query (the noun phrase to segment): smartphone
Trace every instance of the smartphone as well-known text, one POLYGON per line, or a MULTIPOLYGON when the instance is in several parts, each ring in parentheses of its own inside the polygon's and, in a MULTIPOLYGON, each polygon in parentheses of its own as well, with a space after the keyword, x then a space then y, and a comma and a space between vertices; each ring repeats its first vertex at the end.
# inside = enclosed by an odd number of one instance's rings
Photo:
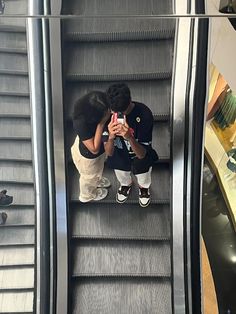
POLYGON ((115 112, 113 115, 113 121, 118 123, 125 124, 125 115, 120 112, 115 112))

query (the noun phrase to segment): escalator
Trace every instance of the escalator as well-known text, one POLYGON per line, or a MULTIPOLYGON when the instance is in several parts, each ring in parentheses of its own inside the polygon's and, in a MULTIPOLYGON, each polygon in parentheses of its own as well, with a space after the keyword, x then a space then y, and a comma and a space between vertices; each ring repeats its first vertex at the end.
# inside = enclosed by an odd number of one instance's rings
POLYGON ((67 156, 67 176, 69 199, 69 231, 70 235, 69 256, 70 263, 69 286, 69 313, 172 313, 172 298, 171 283, 172 279, 171 256, 171 220, 170 215, 171 191, 170 125, 171 115, 170 107, 175 27, 175 21, 170 19, 142 18, 141 15, 164 14, 172 14, 172 1, 135 1, 129 2, 120 0, 100 1, 70 1, 63 2, 63 14, 81 15, 80 18, 64 20, 62 24, 63 71, 66 151, 69 152, 75 136, 72 126, 72 118, 73 106, 76 100, 90 90, 105 90, 112 82, 122 81, 127 83, 131 90, 132 99, 146 104, 152 111, 154 116, 153 147, 158 151, 160 158, 157 164, 153 167, 151 193, 152 202, 147 208, 141 208, 138 203, 138 193, 134 188, 127 202, 121 205, 115 202, 115 197, 118 186, 112 171, 105 166, 104 174, 111 182, 108 197, 98 203, 81 204, 78 199, 79 175, 68 152, 67 156), (136 18, 123 18, 127 14, 136 15, 136 18), (97 16, 105 14, 105 19, 97 16), (111 17, 115 14, 122 17, 111 17))
MULTIPOLYGON (((35 208, 34 179, 32 158, 30 97, 29 92, 28 69, 26 27, 25 19, 0 17, 0 22, 0 190, 7 189, 9 194, 13 196, 13 204, 7 207, 0 207, 0 212, 6 212, 8 216, 6 224, 0 226, 0 313, 33 313, 34 301, 35 275, 35 208)), ((27 14, 27 0, 22 0, 16 1, 5 1, 5 9, 4 14, 27 14)))

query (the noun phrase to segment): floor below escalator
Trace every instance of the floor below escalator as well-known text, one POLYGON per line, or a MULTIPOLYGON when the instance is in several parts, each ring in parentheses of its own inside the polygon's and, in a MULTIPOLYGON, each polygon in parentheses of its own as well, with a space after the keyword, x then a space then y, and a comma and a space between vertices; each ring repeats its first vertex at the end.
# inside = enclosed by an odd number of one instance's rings
POLYGON ((219 311, 219 314, 236 314, 236 300, 235 296, 236 286, 236 235, 233 227, 231 223, 230 215, 227 208, 216 177, 207 163, 205 163, 203 175, 204 179, 203 188, 202 224, 202 233, 205 243, 210 263, 212 273, 214 280, 219 311))

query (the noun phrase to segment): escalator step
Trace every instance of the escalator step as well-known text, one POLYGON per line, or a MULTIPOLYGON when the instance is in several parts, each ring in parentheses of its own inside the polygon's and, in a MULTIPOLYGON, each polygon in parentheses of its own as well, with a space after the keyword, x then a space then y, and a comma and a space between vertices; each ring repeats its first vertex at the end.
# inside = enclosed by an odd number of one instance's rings
POLYGON ((123 204, 115 206, 112 204, 89 203, 80 205, 75 204, 70 208, 71 222, 71 230, 72 238, 88 238, 137 239, 169 239, 170 235, 170 220, 169 205, 155 205, 151 204, 145 209, 139 206, 132 204, 123 204))
POLYGON ((18 208, 20 207, 14 208, 10 207, 6 207, 2 210, 7 213, 8 216, 7 221, 7 225, 4 226, 11 225, 34 225, 35 223, 35 211, 33 207, 25 208, 18 208))
MULTIPOLYGON (((27 97, 6 96, 0 96, 0 111, 1 115, 7 115, 26 116, 30 116, 30 107, 29 98, 27 97)), ((1 84, 1 77, 0 79, 0 86, 1 84)))
POLYGON ((5 247, 7 248, 1 248, 1 255, 0 264, 0 268, 3 266, 14 266, 34 264, 35 259, 34 258, 34 248, 32 247, 27 248, 23 247, 19 248, 9 248, 5 247))
POLYGON ((29 118, 9 118, 1 117, 0 115, 0 138, 13 138, 17 136, 17 138, 29 139, 30 141, 31 135, 31 122, 29 118))
POLYGON ((73 19, 64 21, 65 36, 65 40, 73 41, 88 42, 119 41, 146 40, 166 39, 173 38, 174 34, 174 28, 175 22, 174 20, 160 19, 146 20, 137 18, 133 19, 132 18, 126 19, 119 19, 115 18, 111 19, 101 19, 93 19, 92 24, 90 19, 73 19))
POLYGON ((17 75, 21 75, 25 76, 28 75, 28 68, 27 55, 21 54, 11 53, 11 54, 3 52, 0 52, 0 75, 1 73, 6 74, 17 75))
POLYGON ((31 245, 35 244, 34 241, 35 232, 34 227, 20 227, 22 226, 11 228, 13 227, 8 227, 7 224, 4 227, 0 226, 0 247, 3 246, 7 246, 7 247, 11 246, 26 245, 31 245))
POLYGON ((28 164, 24 163, 7 161, 0 161, 0 173, 1 181, 3 182, 20 183, 33 184, 33 169, 32 164, 28 164))
POLYGON ((3 31, 10 32, 25 33, 26 31, 26 19, 22 18, 16 18, 18 17, 12 18, 7 18, 5 15, 3 19, 2 17, 0 20, 0 30, 3 31))
MULTIPOLYGON (((152 184, 150 189, 151 197, 151 202, 154 204, 165 204, 169 202, 170 178, 168 165, 157 165, 153 167, 152 178, 152 184)), ((74 202, 78 202, 79 182, 79 175, 75 167, 71 164, 69 169, 70 185, 70 190, 71 194, 69 199, 74 202)), ((114 174, 110 169, 105 168, 104 173, 105 177, 109 178, 111 184, 108 195, 105 199, 100 202, 104 203, 115 203, 115 197, 117 190, 119 186, 114 174)), ((138 188, 136 182, 132 188, 127 203, 138 203, 138 188)))
POLYGON ((22 292, 18 291, 20 292, 1 292, 0 295, 0 299, 1 309, 2 313, 15 314, 21 313, 28 314, 33 314, 34 293, 33 291, 29 292, 22 292))
POLYGON ((146 1, 140 0, 131 1, 123 0, 82 0, 78 1, 68 0, 64 2, 63 11, 62 9, 63 14, 86 15, 148 15, 154 15, 167 14, 172 12, 172 4, 171 0, 160 0, 162 1, 144 0, 146 1))
POLYGON ((7 32, 1 32, 0 30, 0 51, 5 52, 14 53, 21 53, 25 54, 27 53, 26 40, 26 34, 22 33, 17 33, 11 32, 13 33, 7 32))
MULTIPOLYGON (((7 96, 24 96, 29 97, 29 84, 28 77, 26 76, 16 76, 4 74, 0 74, 0 95, 7 96)), ((15 107, 17 107, 16 104, 18 104, 18 101, 16 100, 15 107)))
POLYGON ((0 140, 0 148, 1 146, 0 155, 0 160, 22 161, 32 161, 32 153, 31 142, 27 140, 17 141, 8 141, 0 140))
POLYGON ((24 267, 26 268, 16 269, 0 269, 0 290, 4 290, 4 289, 8 290, 13 289, 19 289, 23 288, 32 289, 34 286, 34 268, 32 267, 24 267), (21 279, 24 278, 24 280, 21 279))
MULTIPOLYGON (((171 80, 154 80, 150 81, 126 81, 131 91, 132 99, 136 101, 142 102, 148 106, 156 117, 161 115, 167 117, 169 116, 170 101, 171 89, 171 80)), ((80 83, 72 82, 74 83, 69 82, 65 87, 66 95, 65 100, 67 117, 71 120, 75 101, 81 97, 91 90, 98 90, 105 91, 112 82, 78 82, 80 83)))
POLYGON ((170 244, 162 241, 126 241, 104 240, 81 240, 74 243, 72 250, 74 254, 73 265, 73 276, 149 276, 166 277, 170 276, 170 244))
POLYGON ((163 314, 168 314, 172 313, 171 304, 171 283, 166 280, 149 279, 145 280, 129 279, 121 280, 123 279, 116 279, 112 280, 111 278, 105 279, 99 278, 96 280, 90 279, 82 281, 77 281, 73 283, 72 309, 71 314, 95 314, 99 313, 106 314, 127 314, 125 313, 134 314, 142 314, 146 313, 150 314, 154 314, 158 313, 163 314))
POLYGON ((27 184, 20 184, 12 183, 14 184, 6 183, 3 184, 1 180, 0 185, 0 191, 4 189, 6 189, 9 193, 9 195, 12 195, 14 199, 14 204, 17 205, 34 205, 35 197, 34 189, 34 185, 32 183, 31 185, 27 184))
POLYGON ((135 42, 91 43, 85 43, 73 44, 73 49, 71 45, 67 45, 67 49, 65 53, 65 68, 68 70, 66 76, 69 81, 102 81, 125 80, 132 80, 165 79, 171 77, 172 65, 171 67, 172 51, 173 47, 172 40, 163 40, 161 41, 150 41, 146 42, 140 41, 135 42))
POLYGON ((28 11, 28 1, 26 0, 4 0, 5 4, 4 16, 5 15, 27 15, 28 11))

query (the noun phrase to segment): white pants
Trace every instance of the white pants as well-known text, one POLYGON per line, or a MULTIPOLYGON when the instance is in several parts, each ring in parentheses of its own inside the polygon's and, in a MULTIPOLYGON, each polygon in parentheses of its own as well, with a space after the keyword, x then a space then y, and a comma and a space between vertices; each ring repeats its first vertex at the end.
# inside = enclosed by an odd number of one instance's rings
MULTIPOLYGON (((121 186, 127 186, 131 184, 132 183, 131 172, 129 171, 117 170, 115 169, 114 171, 117 179, 119 182, 121 186)), ((149 188, 151 184, 151 177, 152 167, 150 167, 149 171, 145 173, 135 175, 139 186, 145 188, 149 188)))
POLYGON ((80 174, 80 178, 79 187, 80 185, 79 200, 82 202, 87 202, 93 200, 97 195, 96 193, 98 184, 102 177, 103 169, 104 169, 105 153, 96 158, 92 159, 86 158, 80 154, 79 147, 79 137, 77 136, 73 145, 71 148, 71 152, 73 161, 77 169, 80 174))

